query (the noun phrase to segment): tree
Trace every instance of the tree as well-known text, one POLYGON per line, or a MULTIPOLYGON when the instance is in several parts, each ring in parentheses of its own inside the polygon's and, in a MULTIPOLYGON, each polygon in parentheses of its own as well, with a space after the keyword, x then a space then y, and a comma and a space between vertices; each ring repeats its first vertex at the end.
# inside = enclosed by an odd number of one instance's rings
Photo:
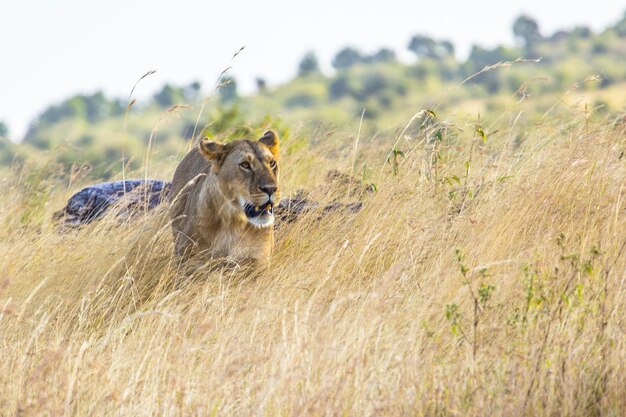
POLYGON ((440 46, 446 56, 454 56, 455 50, 454 44, 452 44, 452 42, 448 40, 445 40, 440 42, 440 46))
POLYGON ((16 145, 8 139, 9 132, 7 126, 4 122, 0 121, 0 165, 6 166, 12 163, 15 155, 16 145))
POLYGON ((267 91, 267 83, 265 79, 260 77, 257 77, 255 81, 256 83, 257 89, 259 93, 263 93, 267 91))
POLYGON ((500 62, 514 60, 515 58, 515 52, 500 46, 493 49, 486 49, 477 45, 473 45, 469 56, 465 64, 466 76, 468 76, 481 70, 486 67, 500 62))
POLYGON ((237 85, 236 81, 233 77, 229 76, 224 76, 220 79, 219 86, 219 92, 220 98, 222 103, 229 103, 235 101, 238 97, 237 85))
POLYGON ((621 20, 616 23, 614 27, 615 32, 616 32, 619 37, 626 37, 626 12, 624 12, 624 15, 621 20))
POLYGON ((421 35, 414 35, 411 39, 407 47, 407 49, 415 53, 418 58, 422 58, 426 57, 433 58, 435 57, 435 43, 433 39, 429 37, 421 35))
POLYGON ((331 100, 339 99, 351 93, 351 89, 349 81, 345 74, 341 74, 336 78, 331 81, 329 85, 329 96, 331 100))
POLYGON ((306 53, 300 62, 298 68, 298 76, 302 77, 318 73, 320 72, 318 60, 314 52, 310 51, 311 52, 306 53))
POLYGON ((85 104, 86 117, 89 122, 94 123, 98 121, 102 120, 110 116, 111 112, 111 104, 107 98, 105 97, 103 93, 99 91, 89 96, 81 96, 85 104))
MULTIPOLYGON (((501 46, 491 49, 486 49, 476 45, 473 45, 469 56, 463 67, 464 76, 466 77, 477 73, 487 67, 500 62, 514 60, 516 57, 515 51, 509 50, 501 46)), ((496 71, 487 71, 474 77, 472 81, 486 86, 488 92, 493 93, 497 92, 502 85, 501 75, 496 71)))
POLYGON ((437 41, 429 37, 422 35, 414 35, 411 39, 407 47, 407 49, 415 53, 418 59, 424 58, 441 59, 454 55, 454 46, 449 40, 437 41))
POLYGON ((191 82, 189 85, 184 88, 184 95, 185 99, 189 101, 193 101, 199 98, 202 86, 200 82, 196 80, 196 81, 191 82))
POLYGON ((338 52, 334 58, 332 63, 333 67, 339 70, 349 68, 357 64, 362 63, 366 61, 365 57, 356 49, 349 47, 347 47, 338 52))
POLYGON ((66 119, 74 118, 85 119, 87 116, 87 103, 84 95, 77 95, 66 100, 59 104, 50 106, 39 115, 35 123, 37 125, 41 123, 54 124, 66 119))
POLYGON ((582 39, 587 39, 591 37, 593 33, 592 32, 590 28, 586 26, 577 26, 572 30, 571 35, 582 39))
POLYGON ((368 61, 375 63, 393 62, 397 59, 394 51, 388 48, 382 48, 374 54, 368 57, 368 61))
POLYGON ((596 55, 601 55, 607 53, 609 50, 609 42, 606 38, 606 37, 599 36, 595 38, 594 39, 592 43, 592 53, 596 55))
POLYGON ((120 98, 116 98, 111 101, 111 115, 114 116, 118 116, 124 114, 127 109, 127 102, 124 100, 120 98))
POLYGON ((513 33, 515 37, 521 41, 526 51, 531 51, 534 47, 542 38, 542 37, 539 31, 539 25, 534 19, 526 15, 521 15, 513 22, 513 33))
POLYGON ((153 96, 154 100, 162 107, 169 107, 174 105, 184 100, 184 94, 183 89, 173 86, 169 84, 165 84, 162 89, 153 96))
POLYGON ((365 100, 371 96, 377 95, 383 92, 389 85, 389 81, 382 72, 369 72, 363 76, 360 91, 356 94, 356 98, 360 100, 365 100))

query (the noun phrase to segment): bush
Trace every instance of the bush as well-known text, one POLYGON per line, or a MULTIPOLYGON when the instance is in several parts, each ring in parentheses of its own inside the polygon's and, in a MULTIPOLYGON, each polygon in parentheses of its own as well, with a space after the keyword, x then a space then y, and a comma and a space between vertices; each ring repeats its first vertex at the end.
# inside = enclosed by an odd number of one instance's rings
POLYGON ((352 93, 351 92, 349 78, 345 74, 341 74, 330 82, 329 87, 329 96, 331 100, 338 100, 352 93))
POLYGON ((299 93, 289 97, 285 101, 285 105, 287 108, 310 107, 316 104, 316 98, 312 94, 306 93, 299 93))

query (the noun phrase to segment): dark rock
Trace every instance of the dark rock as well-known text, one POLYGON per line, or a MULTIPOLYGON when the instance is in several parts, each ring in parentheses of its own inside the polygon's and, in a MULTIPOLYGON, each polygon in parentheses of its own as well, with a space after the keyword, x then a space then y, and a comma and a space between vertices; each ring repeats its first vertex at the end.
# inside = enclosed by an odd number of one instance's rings
MULTIPOLYGON (((81 190, 72 196, 64 209, 56 213, 54 217, 65 227, 75 227, 89 223, 100 218, 111 208, 117 209, 116 214, 120 219, 124 220, 153 209, 169 197, 171 183, 160 180, 126 180, 91 185, 81 190)), ((274 209, 278 227, 282 223, 291 223, 303 214, 314 211, 318 211, 320 217, 328 213, 344 209, 353 213, 358 212, 362 207, 363 203, 357 202, 346 204, 336 202, 324 205, 307 198, 301 193, 291 198, 284 198, 274 209)))
POLYGON ((169 196, 171 183, 159 180, 127 180, 95 184, 82 189, 71 197, 64 209, 54 214, 55 219, 61 221, 63 225, 73 227, 89 223, 100 218, 113 206, 119 209, 118 214, 122 219, 153 209, 169 196))

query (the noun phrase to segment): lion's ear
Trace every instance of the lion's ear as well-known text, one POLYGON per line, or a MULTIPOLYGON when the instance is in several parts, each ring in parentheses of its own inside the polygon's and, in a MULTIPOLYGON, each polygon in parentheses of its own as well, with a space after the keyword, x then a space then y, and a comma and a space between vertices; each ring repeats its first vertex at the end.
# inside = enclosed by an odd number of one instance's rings
POLYGON ((279 150, 279 140, 278 136, 275 132, 270 130, 265 133, 258 141, 262 143, 267 146, 276 159, 278 158, 279 150))
POLYGON ((211 162, 217 162, 218 166, 221 164, 226 154, 226 146, 222 144, 212 141, 208 138, 205 138, 200 141, 199 145, 199 149, 200 153, 204 156, 204 158, 211 162))

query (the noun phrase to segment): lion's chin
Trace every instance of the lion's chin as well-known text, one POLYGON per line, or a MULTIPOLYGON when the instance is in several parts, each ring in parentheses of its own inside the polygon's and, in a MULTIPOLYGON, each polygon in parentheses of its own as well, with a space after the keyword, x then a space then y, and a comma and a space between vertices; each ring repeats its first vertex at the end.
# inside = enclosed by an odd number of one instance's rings
POLYGON ((255 206, 247 202, 242 198, 240 196, 239 201, 240 205, 243 210, 248 223, 258 228, 264 228, 272 226, 274 222, 273 208, 274 206, 272 202, 268 200, 263 206, 255 206))
POLYGON ((272 214, 264 214, 254 217, 248 217, 248 222, 252 225, 258 228, 266 228, 272 226, 274 223, 274 215, 272 214))

